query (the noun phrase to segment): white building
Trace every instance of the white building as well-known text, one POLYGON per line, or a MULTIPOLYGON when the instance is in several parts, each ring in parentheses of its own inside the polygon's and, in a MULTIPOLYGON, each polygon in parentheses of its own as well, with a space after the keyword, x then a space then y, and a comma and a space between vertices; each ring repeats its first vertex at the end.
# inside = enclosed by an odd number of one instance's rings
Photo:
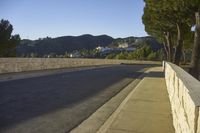
POLYGON ((103 52, 108 51, 113 49, 106 47, 100 47, 100 46, 95 49, 99 51, 99 52, 103 52))
POLYGON ((128 43, 122 43, 118 45, 118 48, 128 48, 129 47, 128 43))
POLYGON ((81 57, 81 54, 79 52, 75 52, 73 53, 72 53, 69 55, 71 59, 72 58, 77 58, 81 57))

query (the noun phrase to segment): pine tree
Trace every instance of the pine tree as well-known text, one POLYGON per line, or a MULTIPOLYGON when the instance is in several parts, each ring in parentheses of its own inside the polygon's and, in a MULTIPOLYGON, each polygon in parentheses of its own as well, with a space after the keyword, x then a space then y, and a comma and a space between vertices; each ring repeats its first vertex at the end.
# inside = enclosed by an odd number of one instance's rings
POLYGON ((19 44, 20 40, 20 36, 18 35, 11 35, 13 30, 13 26, 11 25, 9 21, 5 20, 2 19, 0 22, 0 57, 11 57, 16 56, 16 46, 19 44))

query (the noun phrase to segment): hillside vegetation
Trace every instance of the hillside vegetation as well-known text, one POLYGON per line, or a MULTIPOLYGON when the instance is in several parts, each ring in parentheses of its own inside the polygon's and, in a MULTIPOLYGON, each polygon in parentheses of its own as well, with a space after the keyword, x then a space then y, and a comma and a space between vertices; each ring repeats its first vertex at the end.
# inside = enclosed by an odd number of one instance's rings
POLYGON ((109 36, 105 35, 96 36, 88 35, 83 35, 81 36, 66 36, 55 38, 49 38, 49 37, 41 39, 35 40, 22 40, 20 44, 20 45, 17 46, 17 56, 29 57, 31 55, 29 54, 34 54, 38 56, 38 57, 42 57, 46 55, 52 54, 57 55, 62 55, 75 51, 92 50, 99 46, 104 47, 117 47, 121 44, 126 43, 133 46, 133 47, 137 47, 145 42, 148 43, 153 50, 157 50, 162 48, 162 45, 157 42, 155 38, 151 37, 135 37, 119 38, 115 39, 109 36))

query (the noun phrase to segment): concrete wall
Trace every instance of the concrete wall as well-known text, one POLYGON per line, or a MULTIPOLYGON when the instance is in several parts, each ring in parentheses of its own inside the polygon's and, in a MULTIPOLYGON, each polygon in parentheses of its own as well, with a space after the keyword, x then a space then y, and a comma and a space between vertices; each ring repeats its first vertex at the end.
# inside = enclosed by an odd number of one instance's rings
POLYGON ((172 108, 173 122, 176 133, 200 133, 200 115, 199 117, 200 111, 200 82, 194 78, 189 74, 181 68, 171 63, 166 62, 164 63, 165 71, 165 75, 166 83, 172 108))
POLYGON ((99 59, 81 59, 63 58, 0 58, 0 73, 5 73, 18 72, 36 70, 53 69, 62 68, 77 67, 86 66, 105 65, 113 64, 128 63, 143 63, 150 64, 154 64, 157 62, 153 62, 149 61, 150 62, 142 61, 144 62, 138 61, 121 60, 117 60, 99 59))

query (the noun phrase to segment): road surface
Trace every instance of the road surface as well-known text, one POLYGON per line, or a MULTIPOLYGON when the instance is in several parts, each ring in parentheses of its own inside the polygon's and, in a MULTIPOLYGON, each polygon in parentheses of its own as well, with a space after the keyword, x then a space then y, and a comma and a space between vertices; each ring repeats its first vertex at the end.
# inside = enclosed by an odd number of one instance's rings
POLYGON ((112 66, 100 67, 88 69, 69 71, 65 71, 42 75, 34 76, 35 77, 29 76, 20 79, 6 80, 0 80, 0 132, 5 133, 59 133, 68 132, 75 127, 81 122, 88 117, 107 101, 121 90, 127 85, 141 74, 144 69, 150 67, 149 65, 114 65, 112 66))

